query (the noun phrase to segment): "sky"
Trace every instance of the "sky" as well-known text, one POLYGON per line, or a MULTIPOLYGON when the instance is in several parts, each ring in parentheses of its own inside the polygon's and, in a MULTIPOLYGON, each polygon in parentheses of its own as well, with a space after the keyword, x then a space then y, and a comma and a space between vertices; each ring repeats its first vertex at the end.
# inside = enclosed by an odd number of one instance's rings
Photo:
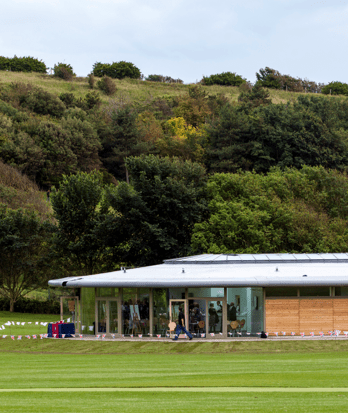
POLYGON ((49 68, 60 62, 71 64, 77 76, 85 76, 90 73, 95 62, 110 63, 123 60, 134 63, 144 75, 159 74, 181 79, 186 83, 196 82, 207 76, 228 71, 237 73, 252 82, 256 80, 255 73, 267 66, 294 77, 306 78, 317 82, 326 83, 337 80, 348 83, 348 0, 317 1, 313 0, 184 0, 10 0, 1 4, 0 45, 0 56, 30 56, 42 59, 49 68))

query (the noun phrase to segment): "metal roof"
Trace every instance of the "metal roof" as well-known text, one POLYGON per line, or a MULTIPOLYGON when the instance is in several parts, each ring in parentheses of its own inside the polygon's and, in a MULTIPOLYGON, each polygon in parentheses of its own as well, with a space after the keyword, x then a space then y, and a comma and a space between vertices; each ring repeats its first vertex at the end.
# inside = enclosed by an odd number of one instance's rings
POLYGON ((334 254, 247 254, 243 255, 235 254, 209 254, 165 260, 164 264, 79 277, 71 277, 49 281, 49 286, 82 287, 151 287, 155 288, 166 287, 257 287, 286 286, 348 286, 348 254, 334 254))

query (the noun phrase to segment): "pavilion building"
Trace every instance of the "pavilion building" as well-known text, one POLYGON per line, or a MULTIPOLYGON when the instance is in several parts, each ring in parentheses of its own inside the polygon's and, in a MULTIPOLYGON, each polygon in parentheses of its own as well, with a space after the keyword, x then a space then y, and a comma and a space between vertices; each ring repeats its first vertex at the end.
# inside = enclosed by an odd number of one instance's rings
POLYGON ((322 254, 208 254, 165 260, 163 264, 139 268, 127 269, 108 273, 50 280, 48 285, 73 289, 74 295, 61 298, 61 317, 73 319, 80 334, 103 335, 153 337, 167 336, 171 322, 176 322, 180 306, 184 309, 186 325, 195 336, 201 338, 208 337, 223 338, 243 336, 255 336, 262 331, 278 335, 326 334, 330 331, 348 331, 348 254, 344 253, 322 254))

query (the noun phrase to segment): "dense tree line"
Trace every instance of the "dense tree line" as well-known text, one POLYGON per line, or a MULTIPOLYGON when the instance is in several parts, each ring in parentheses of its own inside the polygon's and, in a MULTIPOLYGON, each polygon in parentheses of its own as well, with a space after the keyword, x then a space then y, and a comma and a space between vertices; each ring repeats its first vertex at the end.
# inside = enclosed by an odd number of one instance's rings
POLYGON ((0 270, 0 292, 14 304, 28 288, 44 285, 48 278, 95 273, 117 269, 120 265, 139 266, 157 264, 166 258, 204 252, 314 252, 347 251, 348 179, 346 174, 348 163, 348 101, 344 98, 332 98, 316 95, 301 95, 289 103, 273 104, 266 89, 259 83, 252 88, 244 87, 237 102, 232 103, 222 94, 213 94, 196 85, 178 97, 149 98, 145 101, 135 102, 117 96, 104 106, 97 91, 90 91, 80 98, 69 92, 56 95, 29 84, 15 83, 0 88, 0 156, 3 161, 25 174, 45 190, 52 188, 51 200, 53 213, 34 213, 27 202, 19 209, 18 202, 10 201, 13 193, 0 185, 0 229, 1 259, 4 264, 0 270))

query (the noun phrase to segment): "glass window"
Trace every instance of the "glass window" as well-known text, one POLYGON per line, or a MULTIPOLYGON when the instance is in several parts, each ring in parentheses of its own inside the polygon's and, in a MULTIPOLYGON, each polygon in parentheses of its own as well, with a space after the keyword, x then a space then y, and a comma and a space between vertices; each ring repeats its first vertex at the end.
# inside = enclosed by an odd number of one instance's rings
POLYGON ((117 298, 118 296, 119 289, 118 288, 108 287, 103 287, 101 288, 97 288, 97 297, 113 297, 117 298))
POLYGON ((81 329, 83 334, 89 334, 94 335, 95 323, 95 288, 81 288, 80 302, 81 314, 81 329), (82 331, 83 325, 84 327, 82 331))
POLYGON ((149 288, 123 288, 122 308, 123 322, 122 332, 126 335, 130 335, 149 334, 149 288))
POLYGON ((262 288, 255 288, 250 287, 246 288, 227 288, 227 331, 228 337, 243 336, 255 336, 263 330, 263 317, 264 313, 263 290, 262 288))
POLYGON ((335 296, 348 296, 348 287, 335 287, 335 296))
POLYGON ((188 288, 188 297, 207 298, 211 298, 209 297, 216 298, 220 297, 223 298, 224 296, 224 288, 188 288))
POLYGON ((168 328, 169 318, 169 290, 164 288, 159 289, 153 289, 153 334, 158 335, 165 336, 168 328))
POLYGON ((266 297, 296 297, 297 295, 297 287, 273 287, 269 288, 266 288, 266 297))
POLYGON ((330 287, 302 287, 298 290, 300 290, 300 296, 302 297, 306 297, 306 296, 310 297, 315 296, 330 296, 330 287))

